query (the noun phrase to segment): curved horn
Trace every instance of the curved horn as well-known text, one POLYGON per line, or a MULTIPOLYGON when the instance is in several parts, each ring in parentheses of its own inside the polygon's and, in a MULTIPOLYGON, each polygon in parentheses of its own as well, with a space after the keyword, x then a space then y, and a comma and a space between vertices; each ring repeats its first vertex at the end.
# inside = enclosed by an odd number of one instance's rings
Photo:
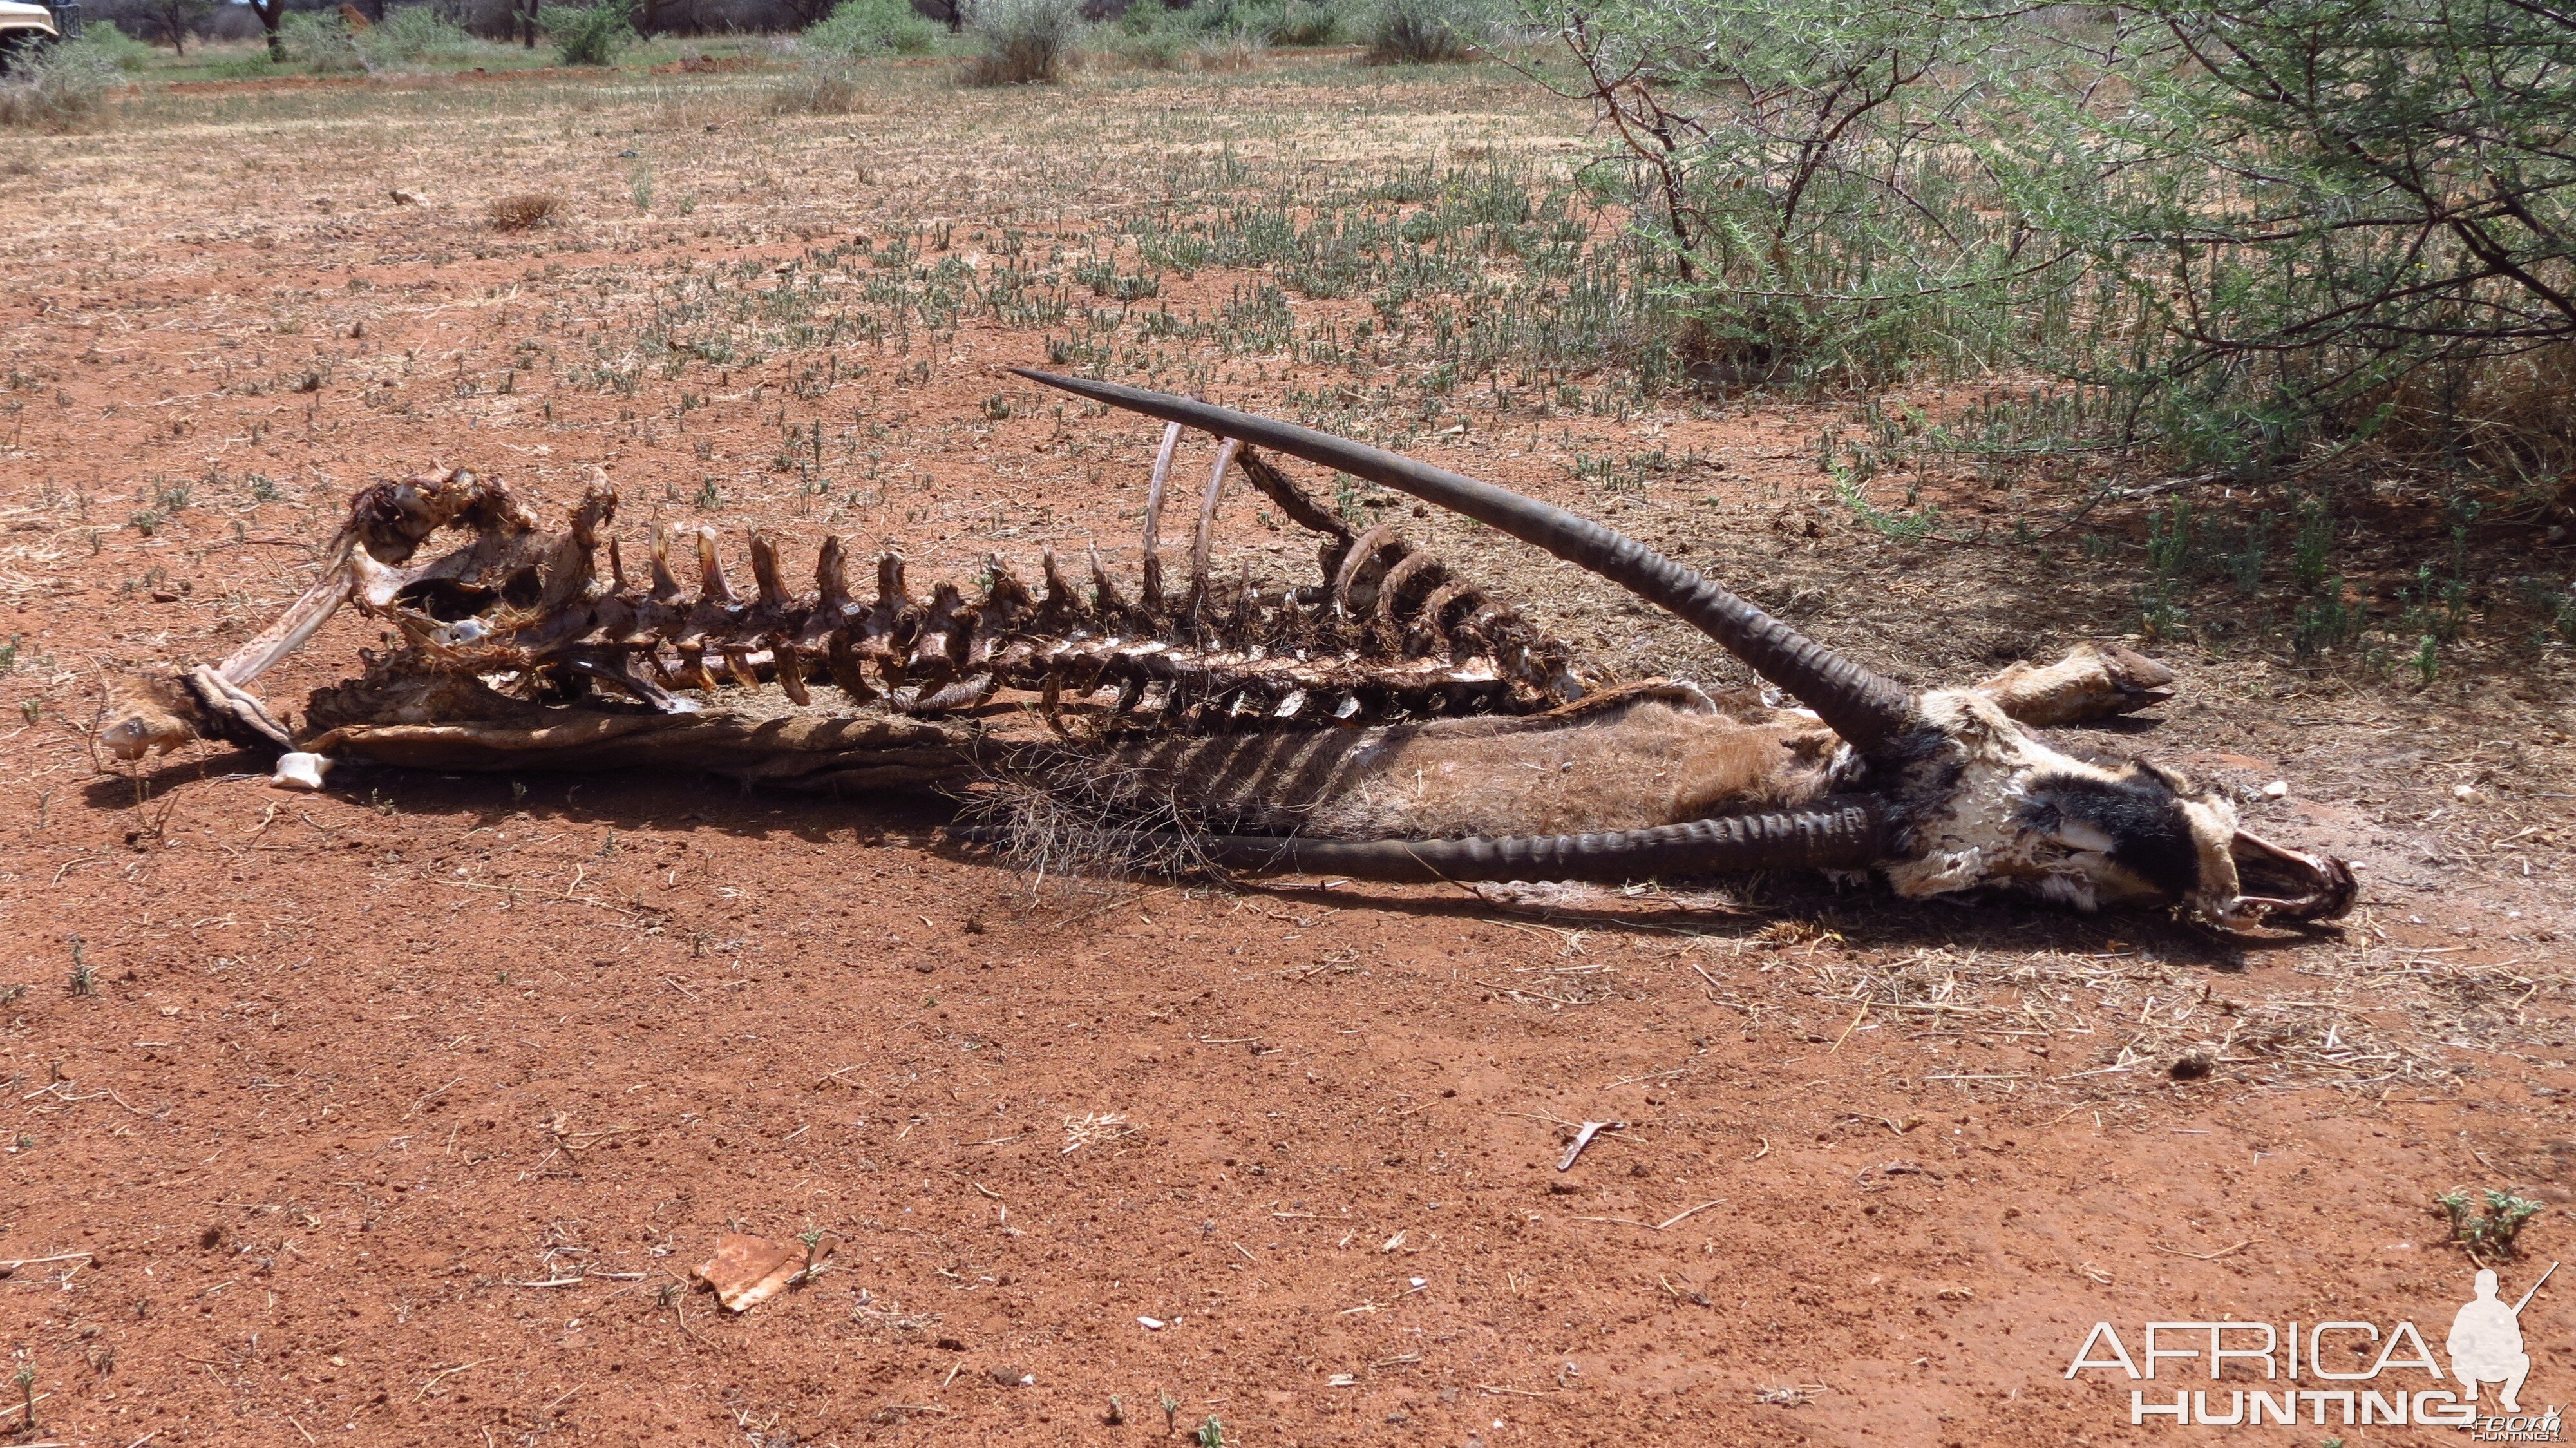
POLYGON ((1530 543, 1636 593, 1714 638, 1768 680, 1800 700, 1867 758, 1890 759, 1918 719, 1908 690, 1823 646, 1690 569, 1614 531, 1548 504, 1390 452, 1290 424, 1151 390, 1014 368, 1023 377, 1102 402, 1263 446, 1409 493, 1530 543))
POLYGON ((1616 882, 1652 876, 1697 876, 1767 869, 1862 869, 1884 857, 1892 830, 1888 805, 1875 799, 1852 799, 1796 811, 1722 817, 1676 825, 1609 833, 1529 837, 1348 841, 1266 836, 1205 836, 1192 841, 1209 862, 1249 873, 1309 873, 1403 882, 1518 879, 1616 882))

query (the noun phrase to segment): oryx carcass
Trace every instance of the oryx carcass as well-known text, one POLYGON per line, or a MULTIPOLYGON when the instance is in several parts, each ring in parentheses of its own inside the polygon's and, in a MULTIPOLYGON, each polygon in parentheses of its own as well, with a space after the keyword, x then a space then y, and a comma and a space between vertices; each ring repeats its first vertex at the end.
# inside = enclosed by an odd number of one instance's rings
MULTIPOLYGON (((1031 379, 1167 422, 1144 508, 1141 575, 1123 588, 1093 555, 1078 586, 1049 550, 1033 590, 995 559, 972 597, 951 583, 916 598, 899 555, 879 559, 873 597, 852 593, 839 539, 822 543, 811 593, 790 590, 771 539, 750 538, 751 593, 728 580, 713 530, 655 531, 648 569, 633 577, 611 536, 616 496, 598 479, 562 533, 547 532, 499 483, 451 472, 363 490, 325 556, 325 575, 275 625, 223 662, 122 681, 110 689, 100 738, 125 759, 202 736, 284 751, 281 776, 315 779, 329 762, 493 770, 675 768, 794 788, 1019 791, 1139 852, 1251 872, 1298 870, 1383 879, 1614 880, 1788 869, 1875 873, 1903 898, 2006 889, 2077 907, 2175 904, 2228 928, 2339 916, 2355 895, 2349 867, 2245 832, 2228 800, 2154 764, 2094 765, 2049 745, 2033 728, 2127 712, 2167 697, 2170 673, 2123 648, 2085 646, 2048 668, 2017 666, 1973 688, 1910 690, 1858 665, 1669 558, 1567 511, 1396 454, 1184 397, 1030 372, 1031 379), (1327 466, 1473 519, 1600 575, 1714 638, 1778 691, 1775 699, 1661 679, 1618 682, 1493 594, 1383 525, 1357 530, 1314 502, 1260 450, 1327 466), (318 691, 291 730, 246 687, 347 600, 394 627, 400 642, 358 678, 318 691), (1320 578, 1303 588, 1216 574, 1210 525, 1233 473, 1320 537, 1320 578), (1180 439, 1192 428, 1219 439, 1179 588, 1166 586, 1158 536, 1180 439), (468 532, 464 546, 422 561, 421 545, 445 528, 468 532)), ((966 833, 1009 846, 1007 821, 966 833)))

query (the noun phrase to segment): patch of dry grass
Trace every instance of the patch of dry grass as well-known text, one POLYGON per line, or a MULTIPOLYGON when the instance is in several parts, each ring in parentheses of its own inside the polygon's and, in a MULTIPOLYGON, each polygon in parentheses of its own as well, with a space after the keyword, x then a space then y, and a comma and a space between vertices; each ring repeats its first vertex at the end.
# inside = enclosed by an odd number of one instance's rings
POLYGON ((842 115, 867 110, 865 89, 860 68, 851 62, 826 58, 801 67, 769 92, 766 106, 772 114, 842 115))
POLYGON ((1238 31, 1202 40, 1193 50, 1193 60, 1198 70, 1208 73, 1240 73, 1251 69, 1266 47, 1260 36, 1249 32, 1238 31))
POLYGON ((1704 938, 1685 948, 1768 960, 1754 973, 1739 958, 1713 973, 1740 993, 1721 1002, 1747 1014, 1749 1032, 1790 1029, 1830 1043, 1865 1033, 1899 1036, 1924 1052, 1921 1081, 1946 1083, 1963 1092, 2085 1100, 2164 1089, 2174 1082, 2217 1080, 2259 1090, 2335 1089, 2370 1096, 2456 1090, 2462 1050, 2557 1045, 2561 1027, 2514 1014, 2536 997, 2564 1000, 2567 981, 2555 972, 2447 964, 2443 953, 2371 942, 2315 954, 2289 979, 2266 987, 2141 949, 2082 954, 2049 949, 1997 953, 1945 945, 1891 954, 1820 948, 1841 938, 1772 928, 1732 939, 1704 938), (1766 990, 1753 983, 1765 975, 1779 980, 1766 990))
POLYGON ((112 59, 93 47, 70 43, 56 46, 29 59, 20 59, 12 75, 0 80, 0 127, 63 132, 84 128, 104 115, 121 76, 112 59))
POLYGON ((561 197, 550 193, 519 193, 496 198, 488 207, 487 218, 493 229, 508 231, 524 231, 555 223, 566 214, 567 209, 561 197))

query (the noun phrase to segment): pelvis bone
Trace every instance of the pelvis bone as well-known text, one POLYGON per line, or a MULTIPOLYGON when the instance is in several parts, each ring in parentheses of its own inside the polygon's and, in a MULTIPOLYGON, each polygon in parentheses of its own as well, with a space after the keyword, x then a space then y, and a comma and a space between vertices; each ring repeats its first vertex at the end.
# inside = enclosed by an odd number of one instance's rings
POLYGON ((1844 658, 1682 566, 1586 519, 1417 461, 1255 415, 1123 386, 1029 373, 1032 379, 1164 420, 1131 592, 1091 553, 1076 584, 1050 549, 1032 589, 995 558, 973 593, 943 582, 916 596, 900 554, 878 558, 870 597, 853 593, 840 539, 822 541, 806 591, 790 587, 772 538, 748 538, 749 590, 729 577, 715 531, 655 529, 639 574, 610 534, 618 499, 598 474, 561 533, 545 531, 498 482, 450 472, 363 490, 311 591, 226 661, 112 683, 99 737, 124 759, 203 736, 335 762, 446 769, 690 770, 788 787, 1032 793, 1116 838, 1187 837, 1181 856, 1244 871, 1307 870, 1389 879, 1616 879, 1789 868, 1876 872, 1902 897, 2013 889, 2074 906, 2184 905, 2225 928, 2339 916, 2355 895, 2348 866, 2246 833, 2225 799, 2144 761, 2110 769, 2062 754, 2030 729, 2122 714, 2170 697, 2171 672, 2129 650, 2087 645, 2045 669, 2020 664, 1971 689, 1912 691, 1844 658), (1708 633, 1754 669, 1770 690, 1716 694, 1670 680, 1620 681, 1388 526, 1354 528, 1307 496, 1264 452, 1329 466, 1460 513, 1589 569, 1708 633), (355 679, 317 691, 291 730, 246 687, 345 602, 390 626, 399 642, 355 679), (1238 476, 1318 539, 1318 574, 1303 586, 1217 575, 1210 532, 1225 488, 1238 476), (1185 433, 1218 440, 1177 589, 1161 560, 1162 515, 1185 433), (443 530, 464 532, 462 546, 423 560, 422 545, 443 530))

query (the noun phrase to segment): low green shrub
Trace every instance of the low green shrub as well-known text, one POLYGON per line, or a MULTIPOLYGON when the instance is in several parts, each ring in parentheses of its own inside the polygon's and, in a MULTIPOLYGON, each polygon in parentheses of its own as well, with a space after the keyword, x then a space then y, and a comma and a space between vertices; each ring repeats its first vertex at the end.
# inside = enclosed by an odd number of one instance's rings
POLYGON ((2489 1188, 2475 1194, 2460 1186, 2435 1197, 2436 1208, 2448 1220, 2453 1242, 2475 1251, 2482 1250, 2496 1256, 2515 1256, 2517 1237, 2526 1224, 2546 1210, 2545 1203, 2489 1188), (2481 1203, 2486 1211, 2475 1210, 2481 1203))
POLYGON ((125 82, 114 52, 81 39, 53 44, 17 61, 8 77, 0 80, 0 126, 66 132, 102 118, 112 93, 125 82))
POLYGON ((967 66, 961 78, 970 85, 996 85, 1053 82, 1072 63, 1084 24, 1078 0, 978 0, 968 11, 967 28, 979 45, 979 53, 967 66))
POLYGON ((1122 25, 1112 35, 1107 44, 1108 52, 1131 67, 1148 70, 1169 70, 1175 68, 1190 45, 1189 37, 1176 27, 1159 26, 1131 29, 1122 25))
POLYGON ((1276 46, 1316 46, 1336 43, 1345 28, 1345 18, 1341 7, 1330 0, 1279 0, 1279 3, 1248 7, 1267 43, 1276 46))
POLYGON ((288 61, 324 74, 356 73, 368 68, 355 35, 343 17, 335 11, 295 11, 282 16, 278 33, 288 61))
POLYGON ((1277 46, 1308 46, 1332 43, 1344 33, 1346 16, 1340 0, 1198 0, 1184 9, 1172 9, 1154 0, 1129 5, 1116 22, 1112 49, 1127 54, 1135 43, 1168 40, 1174 54, 1210 42, 1226 47, 1245 42, 1254 48, 1277 46))
POLYGON ((630 0, 602 0, 591 6, 540 6, 537 22, 557 47, 563 65, 609 66, 618 53, 638 38, 632 24, 633 6, 630 0))
POLYGON ((390 9, 383 20, 355 37, 357 47, 372 69, 458 57, 472 50, 472 37, 430 5, 422 4, 390 9))
POLYGON ((120 71, 130 74, 139 72, 146 68, 153 55, 153 47, 141 40, 128 35, 111 22, 103 20, 91 20, 84 23, 79 42, 112 61, 120 71))
POLYGON ((941 28, 914 10, 907 0, 843 0, 827 18, 806 30, 799 39, 799 48, 810 55, 848 59, 873 56, 927 54, 936 47, 941 28))
POLYGON ((1372 0, 1356 17, 1357 39, 1365 46, 1368 61, 1378 64, 1429 64, 1465 60, 1490 39, 1495 23, 1492 13, 1476 0, 1372 0))

